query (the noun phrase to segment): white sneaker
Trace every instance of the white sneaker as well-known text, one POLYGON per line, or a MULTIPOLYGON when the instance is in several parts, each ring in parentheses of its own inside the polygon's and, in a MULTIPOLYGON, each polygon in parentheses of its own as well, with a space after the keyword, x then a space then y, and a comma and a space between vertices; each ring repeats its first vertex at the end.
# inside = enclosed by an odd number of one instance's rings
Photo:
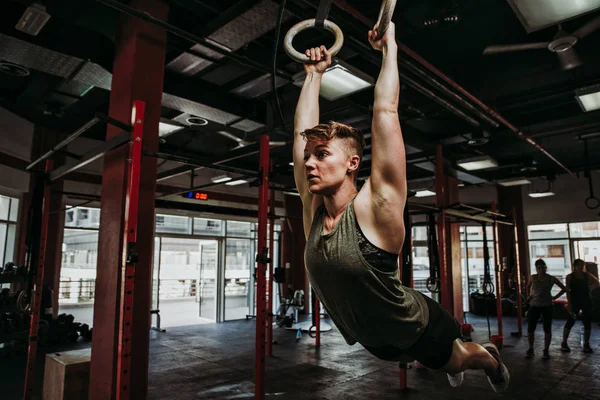
POLYGON ((490 343, 486 343, 481 345, 498 361, 498 374, 494 377, 489 377, 488 375, 488 380, 494 391, 498 393, 503 392, 508 388, 510 380, 509 372, 505 365, 501 362, 499 352, 497 348, 494 344, 490 343))
POLYGON ((452 375, 448 373, 447 375, 448 379, 449 382, 452 387, 458 387, 462 385, 464 381, 464 371, 462 371, 457 374, 453 375, 452 375))

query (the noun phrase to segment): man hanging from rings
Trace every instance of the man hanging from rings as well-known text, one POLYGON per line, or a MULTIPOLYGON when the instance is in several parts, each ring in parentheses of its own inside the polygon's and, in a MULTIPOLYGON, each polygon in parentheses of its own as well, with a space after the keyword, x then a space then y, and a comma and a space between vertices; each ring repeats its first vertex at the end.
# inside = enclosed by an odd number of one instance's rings
POLYGON ((395 37, 395 27, 392 22, 382 38, 377 40, 376 31, 369 31, 368 38, 372 47, 382 53, 382 67, 375 87, 372 126, 372 173, 359 192, 356 181, 365 142, 363 135, 356 129, 338 122, 319 123, 319 95, 322 76, 331 64, 331 53, 323 46, 305 51, 311 62, 305 64, 306 78, 298 101, 295 115, 293 156, 295 181, 303 203, 304 228, 306 237, 305 262, 311 285, 348 344, 360 343, 371 353, 382 359, 393 361, 408 357, 413 358, 429 368, 446 372, 451 385, 455 387, 462 384, 466 369, 483 369, 494 391, 505 391, 509 383, 509 371, 501 361, 497 348, 492 344, 462 343, 459 323, 438 304, 419 292, 404 286, 400 282, 397 261, 405 236, 403 214, 407 196, 407 185, 405 151, 398 113, 399 95, 398 49, 395 37))

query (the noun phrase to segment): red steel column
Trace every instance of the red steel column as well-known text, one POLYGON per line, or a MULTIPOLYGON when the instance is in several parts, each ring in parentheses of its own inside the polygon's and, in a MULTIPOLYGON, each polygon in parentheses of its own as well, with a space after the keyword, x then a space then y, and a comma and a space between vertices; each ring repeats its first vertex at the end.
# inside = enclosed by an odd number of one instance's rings
MULTIPOLYGON (((58 314, 58 303, 60 280, 60 273, 62 261, 62 249, 65 219, 65 214, 63 210, 63 196, 59 193, 63 191, 64 181, 60 180, 50 183, 51 186, 51 194, 49 206, 50 214, 48 224, 48 230, 45 261, 44 285, 48 285, 53 291, 52 306, 54 319, 58 314)), ((42 126, 36 125, 34 132, 34 139, 31 151, 31 159, 34 160, 40 157, 60 142, 63 136, 55 131, 42 126)), ((60 166, 65 162, 66 158, 64 154, 59 153, 55 153, 52 157, 54 164, 60 166)), ((33 183, 33 179, 29 189, 32 194, 33 183)), ((41 162, 36 168, 41 168, 43 164, 41 162)), ((23 212, 25 218, 27 218, 27 212, 23 212)), ((26 223, 23 227, 27 227, 26 223)))
POLYGON ((263 134, 260 138, 260 170, 262 175, 259 190, 258 221, 258 249, 256 275, 256 337, 255 360, 255 400, 264 400, 265 396, 265 349, 266 331, 265 327, 267 306, 266 301, 266 277, 268 250, 267 247, 267 231, 269 178, 268 174, 269 168, 269 137, 263 134))
MULTIPOLYGON (((495 278, 495 289, 497 313, 498 335, 503 336, 502 306, 502 264, 499 257, 499 246, 498 223, 494 221, 493 225, 494 256, 495 278)), ((496 204, 494 201, 491 206, 491 211, 496 212, 496 204)))
MULTIPOLYGON (((275 233, 274 229, 275 225, 275 190, 270 190, 270 210, 271 216, 269 219, 269 244, 270 256, 268 280, 268 286, 267 290, 268 294, 267 299, 267 319, 266 342, 266 356, 272 356, 273 332, 273 311, 272 307, 273 303, 273 278, 275 258, 274 255, 274 237, 275 233)), ((272 162, 271 164, 271 172, 272 170, 272 162)))
MULTIPOLYGON (((438 238, 440 251, 441 277, 441 304, 448 311, 462 324, 464 319, 464 315, 462 297, 462 275, 460 237, 460 226, 449 222, 446 214, 442 213, 439 217, 438 223, 439 231, 438 238)), ((444 167, 442 145, 438 144, 436 150, 436 172, 435 176, 437 201, 438 207, 443 208, 447 207, 452 204, 459 202, 458 195, 458 180, 448 175, 444 167)))
MULTIPOLYGON (((38 336, 38 332, 41 309, 42 289, 44 278, 46 254, 48 239, 48 230, 50 211, 51 185, 50 182, 46 182, 44 177, 44 184, 43 199, 41 215, 41 228, 39 246, 38 260, 36 264, 36 279, 32 296, 32 311, 30 327, 28 353, 24 394, 23 399, 27 400, 31 398, 35 381, 35 375, 37 352, 38 336)), ((45 170, 46 174, 53 169, 53 162, 47 159, 45 170)))
POLYGON ((520 238, 518 226, 522 223, 518 218, 516 210, 513 210, 514 233, 515 247, 515 264, 516 274, 515 285, 517 296, 517 320, 518 336, 521 337, 522 335, 523 318, 522 305, 523 301, 522 297, 521 284, 521 270, 520 247, 520 238))
MULTIPOLYGON (((145 114, 145 104, 140 101, 135 101, 132 114, 133 126, 130 147, 130 153, 125 204, 125 220, 123 236, 124 240, 120 272, 122 281, 120 293, 120 313, 118 347, 117 382, 117 400, 128 400, 136 396, 131 391, 132 384, 130 371, 132 366, 132 350, 135 324, 133 318, 137 311, 143 314, 144 310, 136 310, 134 301, 136 293, 135 287, 136 269, 139 260, 138 253, 138 219, 141 173, 142 148, 145 114)), ((140 270, 145 267, 142 263, 140 270)))
MULTIPOLYGON (((89 400, 111 400, 116 398, 117 384, 118 343, 121 300, 119 293, 122 283, 120 274, 125 240, 124 236, 126 207, 125 203, 128 172, 129 146, 123 146, 105 155, 102 186, 101 218, 99 236, 97 271, 89 393, 89 400)), ((146 103, 143 138, 143 151, 158 152, 158 125, 160 120, 164 73, 166 38, 166 32, 162 29, 134 18, 123 17, 118 31, 109 110, 110 117, 128 124, 132 124, 132 109, 135 99, 146 103)), ((138 235, 137 240, 138 263, 134 280, 135 290, 131 331, 131 382, 130 391, 135 399, 147 398, 151 291, 151 272, 154 238, 154 204, 156 180, 156 158, 143 157, 141 170, 138 235)), ((168 3, 164 0, 132 0, 129 5, 166 21, 168 14, 168 3)), ((120 129, 109 125, 106 138, 110 139, 120 133, 120 129)))

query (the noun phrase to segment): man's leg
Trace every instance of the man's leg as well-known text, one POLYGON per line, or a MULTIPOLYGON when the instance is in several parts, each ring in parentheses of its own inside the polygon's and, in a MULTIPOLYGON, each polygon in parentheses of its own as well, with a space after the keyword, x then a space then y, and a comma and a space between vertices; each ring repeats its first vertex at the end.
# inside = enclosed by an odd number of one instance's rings
POLYGON ((443 371, 453 375, 468 369, 478 370, 483 369, 488 376, 495 377, 498 371, 498 361, 482 346, 473 342, 464 343, 457 339, 453 344, 453 350, 451 358, 442 369, 443 371))

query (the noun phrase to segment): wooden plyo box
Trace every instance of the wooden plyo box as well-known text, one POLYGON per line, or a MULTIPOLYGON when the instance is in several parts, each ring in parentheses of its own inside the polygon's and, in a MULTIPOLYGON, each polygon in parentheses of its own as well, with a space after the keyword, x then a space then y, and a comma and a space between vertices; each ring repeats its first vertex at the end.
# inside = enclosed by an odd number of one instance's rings
POLYGON ((71 351, 47 354, 45 368, 43 390, 43 400, 88 400, 88 394, 90 369, 91 349, 84 349, 71 351))

